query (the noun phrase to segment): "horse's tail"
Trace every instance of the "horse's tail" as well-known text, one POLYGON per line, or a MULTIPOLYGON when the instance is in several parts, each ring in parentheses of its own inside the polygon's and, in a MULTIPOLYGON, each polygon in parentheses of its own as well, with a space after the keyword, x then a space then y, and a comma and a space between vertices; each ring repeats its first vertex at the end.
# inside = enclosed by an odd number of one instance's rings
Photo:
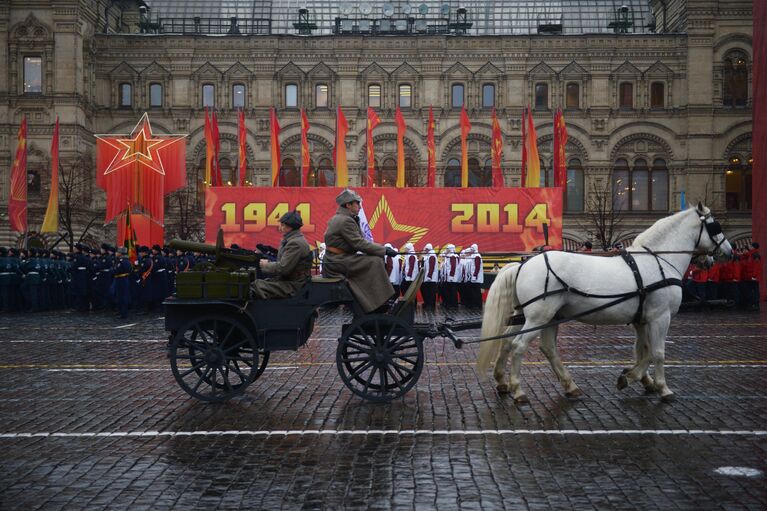
MULTIPOLYGON (((509 327, 508 323, 514 311, 514 307, 518 305, 515 286, 520 263, 510 263, 501 269, 490 288, 484 306, 481 334, 481 338, 493 337, 504 333, 509 327)), ((505 338, 491 341, 481 342, 477 362, 477 369, 483 376, 488 368, 496 362, 503 342, 505 338)))

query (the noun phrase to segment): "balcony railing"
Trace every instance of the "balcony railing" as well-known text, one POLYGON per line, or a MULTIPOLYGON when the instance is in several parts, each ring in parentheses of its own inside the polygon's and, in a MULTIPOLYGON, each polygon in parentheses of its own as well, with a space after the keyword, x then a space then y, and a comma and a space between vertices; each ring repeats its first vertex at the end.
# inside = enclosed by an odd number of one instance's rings
POLYGON ((206 35, 271 35, 271 20, 264 18, 254 18, 246 19, 234 17, 228 18, 206 18, 194 17, 192 18, 159 18, 157 25, 157 33, 163 34, 206 35))

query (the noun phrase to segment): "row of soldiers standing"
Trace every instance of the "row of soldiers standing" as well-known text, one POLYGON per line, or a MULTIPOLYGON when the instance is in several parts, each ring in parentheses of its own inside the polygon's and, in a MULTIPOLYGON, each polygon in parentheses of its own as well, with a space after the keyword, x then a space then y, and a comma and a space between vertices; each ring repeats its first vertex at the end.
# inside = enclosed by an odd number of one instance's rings
POLYGON ((33 248, 28 250, 0 248, 0 310, 8 312, 57 310, 71 308, 81 312, 115 309, 121 317, 126 317, 130 308, 149 311, 156 310, 161 302, 175 291, 175 277, 178 272, 188 271, 194 265, 208 259, 204 256, 178 251, 172 254, 170 249, 154 245, 150 250, 147 246, 137 247, 138 259, 132 264, 128 258, 126 249, 103 244, 96 250, 78 242, 69 255, 56 250, 51 251, 33 248))
MULTIPOLYGON (((424 308, 433 310, 439 298, 443 306, 451 308, 461 305, 474 309, 482 309, 482 286, 484 278, 482 257, 476 244, 457 252, 454 244, 446 244, 438 255, 431 244, 426 244, 422 252, 418 253, 412 243, 406 243, 401 250, 402 254, 392 257, 386 256, 384 261, 390 280, 396 292, 404 295, 409 287, 417 278, 420 272, 424 272, 424 279, 421 288, 424 308)), ((384 246, 392 248, 389 243, 384 246)))

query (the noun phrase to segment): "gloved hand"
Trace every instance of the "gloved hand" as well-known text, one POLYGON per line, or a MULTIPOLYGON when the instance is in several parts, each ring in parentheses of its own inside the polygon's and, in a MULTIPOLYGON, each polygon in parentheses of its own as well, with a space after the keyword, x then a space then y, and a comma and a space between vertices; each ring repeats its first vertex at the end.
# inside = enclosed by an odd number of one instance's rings
POLYGON ((394 257, 400 254, 399 253, 399 252, 394 249, 389 247, 385 247, 386 253, 387 256, 394 257))

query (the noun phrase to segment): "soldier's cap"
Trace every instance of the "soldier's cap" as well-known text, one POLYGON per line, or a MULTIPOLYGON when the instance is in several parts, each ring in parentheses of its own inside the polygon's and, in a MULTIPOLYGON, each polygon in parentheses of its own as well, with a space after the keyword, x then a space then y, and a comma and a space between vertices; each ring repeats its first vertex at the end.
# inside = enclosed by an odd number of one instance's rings
POLYGON ((106 243, 102 243, 101 245, 101 249, 105 249, 103 250, 108 251, 110 247, 110 245, 106 243))
POLYGON ((151 249, 159 252, 162 251, 162 247, 158 244, 154 244, 151 249))
POLYGON ((80 243, 76 243, 74 248, 80 251, 87 251, 87 247, 84 244, 80 243))
POLYGON ((36 256, 38 252, 39 251, 35 248, 31 248, 30 247, 29 252, 32 256, 36 256))
POLYGON ((109 245, 108 246, 107 251, 110 252, 115 253, 117 249, 116 248, 115 246, 109 245))
POLYGON ((282 216, 280 219, 280 223, 284 224, 294 229, 299 229, 303 226, 303 222, 301 216, 295 209, 294 211, 290 211, 282 216))
POLYGON ((8 251, 9 250, 5 247, 0 247, 0 255, 4 255, 3 256, 7 255, 8 251))
POLYGON ((235 250, 239 250, 240 248, 240 246, 238 244, 234 243, 230 245, 230 249, 235 250))
POLYGON ((119 254, 123 255, 127 255, 128 251, 126 247, 119 247, 116 252, 119 254))
POLYGON ((342 206, 348 203, 356 201, 361 203, 362 199, 360 195, 354 191, 348 188, 346 188, 336 197, 336 201, 338 205, 342 206))
POLYGON ((137 250, 138 253, 147 253, 149 252, 149 248, 146 246, 139 246, 137 250))

